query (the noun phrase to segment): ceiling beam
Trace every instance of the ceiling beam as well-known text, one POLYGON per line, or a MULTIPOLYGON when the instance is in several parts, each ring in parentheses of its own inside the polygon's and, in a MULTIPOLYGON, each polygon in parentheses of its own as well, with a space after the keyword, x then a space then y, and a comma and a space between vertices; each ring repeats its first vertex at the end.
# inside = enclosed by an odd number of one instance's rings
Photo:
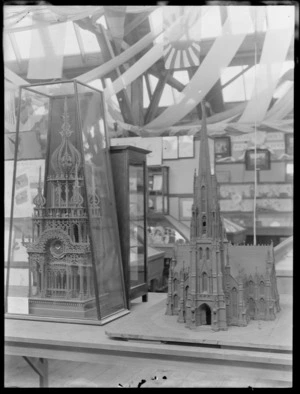
MULTIPOLYGON (((183 84, 170 74, 168 73, 167 79, 166 82, 167 83, 173 88, 174 88, 180 92, 185 88, 185 85, 183 84)), ((156 71, 153 71, 151 70, 150 74, 154 76, 159 79, 161 74, 156 71)))
POLYGON ((159 103, 160 100, 165 86, 169 71, 164 71, 161 76, 156 86, 155 90, 153 94, 152 99, 145 115, 145 122, 146 124, 153 120, 156 115, 159 103))
MULTIPOLYGON (((116 94, 118 101, 124 120, 128 123, 132 124, 136 124, 132 111, 131 107, 131 103, 127 92, 125 88, 120 91, 120 92, 116 94)), ((102 36, 109 52, 110 59, 106 59, 109 60, 115 57, 114 51, 110 42, 107 37, 106 32, 103 26, 99 24, 99 28, 102 34, 102 36)), ((122 74, 119 67, 116 67, 114 72, 112 73, 116 75, 115 79, 121 76, 122 74)), ((103 43, 103 41, 100 36, 96 34, 99 44, 102 50, 102 45, 100 45, 100 42, 103 43)))
POLYGON ((13 33, 8 33, 8 37, 11 43, 13 50, 14 53, 16 58, 18 67, 20 72, 22 72, 22 61, 20 51, 14 35, 13 33))
POLYGON ((222 86, 221 84, 221 89, 225 88, 227 86, 233 82, 247 71, 254 66, 252 65, 248 65, 247 67, 237 74, 232 78, 224 84, 222 86))
MULTIPOLYGON (((132 112, 135 119, 136 125, 137 123, 140 127, 144 125, 144 108, 143 101, 144 103, 143 80, 143 75, 142 75, 137 78, 131 83, 131 102, 132 112)), ((137 31, 133 31, 132 34, 137 40, 138 42, 138 35, 137 31)), ((137 62, 139 59, 139 54, 137 54, 133 59, 137 62)))
POLYGON ((152 98, 152 93, 150 84, 149 75, 150 74, 146 73, 144 74, 146 85, 147 90, 149 99, 150 103, 152 98))
MULTIPOLYGON (((104 64, 108 60, 103 58, 103 53, 97 52, 99 53, 86 54, 87 64, 84 64, 80 55, 70 55, 64 57, 64 72, 75 77, 95 68, 100 64, 104 64)), ((247 36, 229 65, 229 66, 254 64, 254 35, 252 34, 247 36)), ((4 63, 17 74, 26 78, 25 72, 26 73, 28 65, 28 59, 22 59, 20 62, 20 67, 23 71, 19 71, 19 67, 16 61, 8 61, 4 63)), ((210 49, 214 39, 209 39, 201 41, 201 61, 204 58, 210 49)), ((257 60, 259 61, 264 41, 265 33, 257 33, 257 39, 258 44, 257 47, 257 60)), ((162 59, 149 69, 149 72, 156 76, 160 74, 160 70, 164 69, 164 64, 162 59)), ((286 60, 294 60, 294 44, 292 41, 287 54, 286 60)), ((171 86, 180 91, 180 87, 176 88, 175 84, 181 83, 179 81, 173 80, 171 74, 167 81, 171 86)))
MULTIPOLYGON (((75 22, 82 28, 92 32, 95 36, 101 49, 101 53, 103 57, 103 61, 106 62, 114 58, 115 56, 113 48, 106 34, 106 29, 100 24, 94 25, 89 17, 82 20, 75 22)), ((131 104, 126 90, 126 87, 116 94, 120 108, 121 112, 125 122, 131 124, 135 124, 134 119, 131 108, 131 104)), ((121 73, 119 67, 116 67, 111 74, 113 80, 121 76, 121 73)))
POLYGON ((84 64, 88 63, 87 62, 84 46, 82 37, 80 33, 80 29, 79 29, 78 25, 73 22, 72 22, 74 29, 77 41, 79 46, 80 52, 81 57, 84 64))
POLYGON ((138 14, 138 16, 134 18, 131 22, 126 25, 124 29, 124 37, 125 37, 132 31, 149 17, 149 12, 145 12, 145 13, 138 14))

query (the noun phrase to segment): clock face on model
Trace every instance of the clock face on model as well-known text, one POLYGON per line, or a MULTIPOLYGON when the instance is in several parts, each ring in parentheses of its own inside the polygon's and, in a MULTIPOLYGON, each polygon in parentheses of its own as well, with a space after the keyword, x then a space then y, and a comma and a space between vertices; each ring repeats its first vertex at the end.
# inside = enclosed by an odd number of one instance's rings
POLYGON ((58 240, 53 240, 50 245, 50 251, 53 257, 60 258, 63 256, 64 252, 63 245, 62 241, 58 240))

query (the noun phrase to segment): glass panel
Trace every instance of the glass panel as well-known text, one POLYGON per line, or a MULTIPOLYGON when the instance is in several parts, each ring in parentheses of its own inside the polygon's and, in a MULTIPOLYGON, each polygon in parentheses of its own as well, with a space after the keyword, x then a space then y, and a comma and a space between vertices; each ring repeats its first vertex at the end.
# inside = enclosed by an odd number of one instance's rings
MULTIPOLYGON (((42 140, 44 145, 42 150, 39 145, 28 146, 30 133, 35 122, 36 111, 32 110, 32 103, 49 99, 22 88, 21 103, 25 100, 23 113, 27 114, 26 123, 31 127, 24 127, 20 116, 20 128, 24 130, 20 135, 27 142, 23 151, 19 148, 16 167, 14 209, 12 223, 12 245, 8 305, 8 313, 22 313, 39 316, 85 319, 97 319, 97 313, 94 293, 92 264, 88 228, 88 221, 84 198, 84 188, 80 137, 76 114, 76 110, 73 83, 68 86, 68 93, 73 91, 73 95, 65 96, 57 96, 52 99, 50 105, 51 116, 47 125, 48 133, 44 123, 34 129, 38 140, 42 140), (20 160, 29 157, 41 157, 41 160, 20 160)), ((45 88, 36 86, 31 88, 37 91, 45 88)))
POLYGON ((10 85, 11 84, 6 81, 5 82, 5 99, 4 97, 5 103, 5 133, 15 134, 16 130, 16 123, 17 115, 16 111, 17 109, 18 95, 19 91, 15 87, 10 85))
POLYGON ((78 83, 77 87, 79 110, 82 128, 82 135, 84 159, 84 169, 86 180, 86 186, 89 215, 90 232, 93 251, 94 266, 95 270, 96 290, 99 298, 101 319, 125 308, 125 297, 121 255, 116 212, 114 197, 110 163, 109 158, 109 149, 107 141, 102 94, 100 92, 78 83))
POLYGON ((130 261, 129 265, 130 277, 130 287, 132 287, 145 283, 145 259, 144 220, 144 169, 143 165, 129 165, 129 187, 130 221, 130 261))
MULTIPOLYGON (((37 295, 40 277, 36 276, 36 271, 30 268, 28 248, 25 241, 33 241, 36 229, 33 225, 32 215, 35 207, 34 202, 39 188, 44 189, 44 178, 46 155, 49 99, 23 89, 20 96, 21 104, 17 133, 9 133, 5 142, 5 158, 10 161, 5 161, 5 271, 7 303, 7 313, 28 314, 32 312, 31 297, 37 295), (16 172, 13 186, 14 162, 8 159, 14 159, 16 142, 18 147, 17 151, 16 172), (31 130, 29 140, 26 139, 27 132, 20 132, 26 129, 31 130), (13 208, 11 217, 11 205, 13 201, 13 208), (11 244, 10 253, 9 244, 11 244)), ((36 261, 40 258, 36 256, 36 261)))
POLYGON ((4 33, 3 44, 3 48, 4 60, 5 62, 10 61, 16 61, 16 57, 11 43, 9 37, 7 33, 5 35, 4 33))

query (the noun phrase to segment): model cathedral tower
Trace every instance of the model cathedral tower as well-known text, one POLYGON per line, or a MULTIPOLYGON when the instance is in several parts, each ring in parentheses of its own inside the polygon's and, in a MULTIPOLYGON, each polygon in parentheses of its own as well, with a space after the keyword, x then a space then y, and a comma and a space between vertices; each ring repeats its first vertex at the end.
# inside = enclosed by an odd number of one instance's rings
MULTIPOLYGON (((34 200, 33 227, 32 239, 25 243, 29 257, 29 265, 31 273, 29 287, 29 313, 45 316, 56 316, 82 318, 95 316, 95 299, 87 209, 87 203, 83 190, 83 168, 81 154, 71 141, 71 136, 73 132, 70 128, 67 101, 65 100, 62 126, 60 131, 61 141, 55 150, 50 153, 46 161, 46 176, 45 195, 43 195, 40 169, 38 191, 34 200)), ((88 196, 93 207, 93 216, 100 216, 99 198, 94 188, 93 195, 88 196)), ((52 139, 58 134, 54 129, 52 139)))
POLYGON ((189 244, 178 245, 175 250, 175 257, 172 261, 169 272, 167 306, 166 315, 178 315, 178 322, 185 323, 186 327, 193 329, 201 325, 211 325, 212 330, 226 330, 229 325, 246 326, 250 318, 257 319, 271 320, 275 318, 275 312, 280 310, 276 279, 273 246, 261 245, 257 246, 249 245, 233 246, 228 243, 224 226, 219 207, 216 175, 211 174, 208 140, 207 136, 205 110, 204 110, 201 130, 199 163, 198 174, 194 173, 194 199, 192 207, 192 213, 189 244))

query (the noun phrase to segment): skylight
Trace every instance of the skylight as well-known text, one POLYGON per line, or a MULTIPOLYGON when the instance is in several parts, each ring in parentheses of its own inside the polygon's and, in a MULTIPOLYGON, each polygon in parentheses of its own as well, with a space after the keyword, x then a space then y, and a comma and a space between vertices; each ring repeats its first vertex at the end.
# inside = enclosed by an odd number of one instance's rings
POLYGON ((83 42, 84 49, 86 53, 95 53, 100 52, 100 48, 96 37, 93 33, 87 30, 79 28, 79 29, 83 42))
MULTIPOLYGON (((204 16, 201 19, 201 28, 200 39, 207 38, 211 38, 216 37, 221 35, 222 29, 220 11, 219 7, 214 6, 210 6, 210 7, 210 9, 206 10, 204 9, 209 6, 202 6, 201 14, 204 16)), ((194 29, 197 29, 198 23, 195 23, 195 25, 194 29)), ((199 27, 198 30, 199 32, 199 27)))
POLYGON ((148 108, 148 107, 150 103, 148 92, 145 79, 145 76, 143 76, 143 106, 144 108, 148 108))
POLYGON ((162 107, 166 107, 170 105, 173 105, 175 101, 174 98, 173 90, 170 85, 166 84, 163 90, 163 92, 161 98, 159 102, 159 106, 162 107))
POLYGON ((34 34, 38 31, 36 30, 25 30, 27 31, 17 32, 14 33, 17 44, 19 49, 20 55, 22 59, 28 59, 30 54, 30 48, 32 33, 34 34))
POLYGON ((105 29, 107 29, 107 25, 106 20, 104 15, 102 15, 96 22, 97 24, 101 24, 105 29))
POLYGON ((188 71, 186 70, 178 70, 173 72, 173 77, 177 79, 180 82, 185 85, 187 85, 189 82, 189 78, 188 71))
POLYGON ((68 21, 67 23, 66 21, 66 33, 65 42, 64 55, 73 55, 80 54, 80 50, 78 42, 76 36, 73 23, 72 21, 68 21))
POLYGON ((254 24, 251 25, 250 29, 243 23, 243 19, 241 18, 241 14, 248 14, 250 18, 251 17, 250 12, 250 7, 248 6, 229 6, 227 7, 228 15, 229 19, 230 17, 231 25, 231 33, 234 34, 245 34, 254 33, 254 24))
POLYGON ((102 91, 104 90, 103 87, 101 79, 97 78, 99 79, 97 79, 88 83, 88 85, 89 85, 97 89, 102 91))
MULTIPOLYGON (((224 102, 234 102, 245 101, 246 98, 245 93, 245 88, 242 76, 238 77, 238 78, 222 89, 223 97, 224 102)), ((228 67, 222 72, 221 77, 221 84, 224 85, 239 73, 243 70, 243 66, 234 66, 232 67, 228 67)))
POLYGON ((149 75, 149 79, 151 91, 153 93, 155 89, 158 82, 158 78, 152 75, 149 75))
POLYGON ((278 5, 280 6, 271 6, 267 7, 267 11, 268 27, 271 29, 283 29, 287 28, 292 27, 294 26, 295 14, 295 6, 285 6, 287 5, 282 6, 278 5))
POLYGON ((4 54, 4 61, 15 61, 16 59, 16 58, 12 45, 8 36, 8 34, 4 34, 3 46, 4 54))
POLYGON ((276 88, 274 93, 272 97, 278 99, 284 96, 293 85, 293 82, 291 81, 286 80, 276 88))
POLYGON ((286 71, 288 71, 290 69, 294 69, 294 61, 292 60, 290 61, 285 61, 283 64, 281 72, 280 77, 284 75, 286 71))

